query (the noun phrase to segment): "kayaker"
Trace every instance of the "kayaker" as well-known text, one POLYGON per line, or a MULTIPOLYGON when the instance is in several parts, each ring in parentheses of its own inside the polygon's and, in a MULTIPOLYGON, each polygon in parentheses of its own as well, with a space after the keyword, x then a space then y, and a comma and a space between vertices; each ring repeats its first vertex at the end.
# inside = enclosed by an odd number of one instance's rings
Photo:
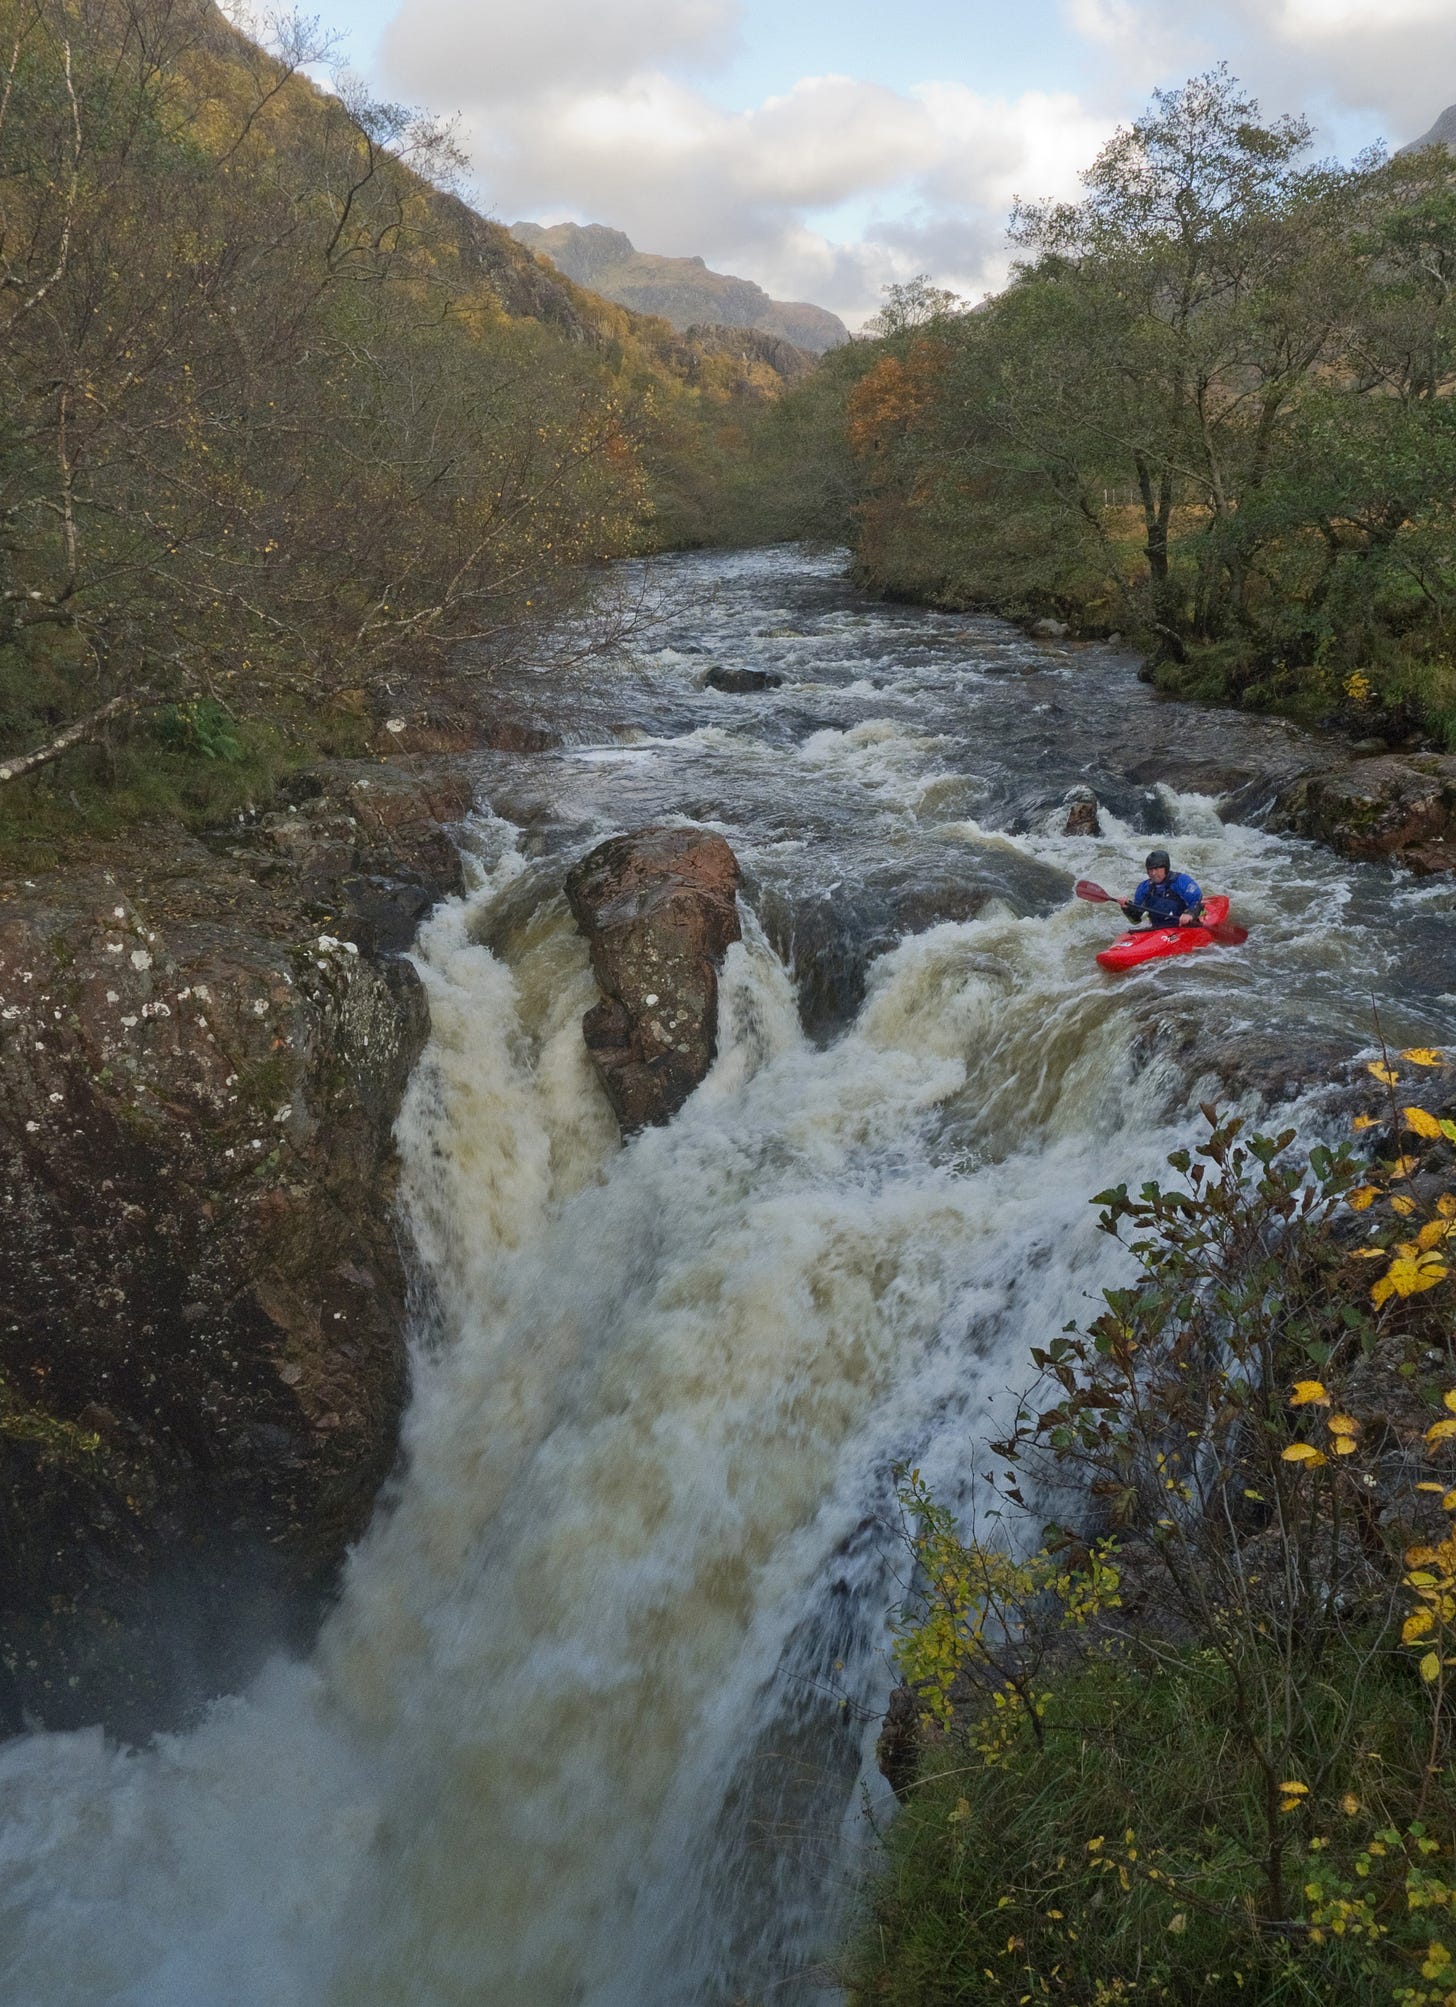
POLYGON ((1147 919, 1153 929, 1198 924, 1204 897, 1197 883, 1186 873, 1172 873, 1169 853, 1163 849, 1153 849, 1145 860, 1146 877, 1139 884, 1131 899, 1120 902, 1123 912, 1134 926, 1147 919))

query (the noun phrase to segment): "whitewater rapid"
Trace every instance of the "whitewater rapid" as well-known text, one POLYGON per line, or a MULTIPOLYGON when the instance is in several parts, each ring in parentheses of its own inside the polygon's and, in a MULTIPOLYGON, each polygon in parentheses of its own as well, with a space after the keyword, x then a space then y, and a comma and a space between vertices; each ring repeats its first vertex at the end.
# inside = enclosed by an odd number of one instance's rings
MULTIPOLYGON (((0 1993, 26 2007, 704 2007, 833 1999, 832 1953, 873 1813, 888 1813, 871 1746, 888 1685, 887 1615, 899 1592, 893 1469, 912 1460, 944 1495, 974 1510, 981 1445, 1029 1378, 1028 1355, 1127 1271, 1087 1200, 1110 1181, 1138 1182, 1200 1128, 1199 1099, 1227 1095, 1219 1054, 1243 1032, 1364 1045, 1373 986, 1396 1037, 1440 1038, 1453 1003, 1381 948, 1376 916, 1408 896, 1413 924, 1451 901, 1220 820, 1207 794, 1135 782, 1096 840, 1065 838, 1053 800, 1012 815, 1003 740, 964 720, 1020 676, 1023 702, 1073 702, 1076 665, 1040 660, 1009 630, 862 607, 814 560, 693 560, 723 593, 683 629, 789 671, 778 708, 697 715, 700 662, 670 641, 640 665, 642 720, 615 738, 483 770, 472 890, 429 920, 417 949, 433 1030, 399 1123, 406 1215, 425 1279, 402 1467, 307 1663, 279 1662, 190 1733, 124 1752, 95 1732, 23 1737, 0 1751, 0 1993), (559 888, 569 858, 647 815, 706 821, 730 834, 746 865, 745 934, 724 965, 717 1063, 673 1123, 622 1145, 586 1062, 579 1022, 595 991, 559 888), (1241 957, 1207 954, 1116 986, 1091 968, 1106 919, 1065 897, 1071 872, 1129 885, 1146 847, 1150 799, 1185 868, 1270 922, 1241 957), (988 892, 968 918, 934 917, 880 947, 864 888, 971 879, 988 892), (823 919, 848 911, 876 945, 861 967, 823 961, 823 919), (805 1027, 811 952, 832 1020, 805 1027)), ((1035 740, 1026 743, 1024 786, 1046 781, 1035 740)), ((1125 676, 1117 701, 1149 704, 1125 676)))

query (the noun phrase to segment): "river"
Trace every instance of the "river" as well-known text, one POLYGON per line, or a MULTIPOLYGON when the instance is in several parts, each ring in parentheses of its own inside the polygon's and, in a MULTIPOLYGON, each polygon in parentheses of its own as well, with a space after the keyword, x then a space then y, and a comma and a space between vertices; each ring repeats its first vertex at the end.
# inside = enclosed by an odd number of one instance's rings
POLYGON ((350 1563, 341 1600, 307 1662, 279 1662, 191 1731, 127 1752, 92 1732, 22 1737, 0 1751, 0 1996, 18 2007, 806 2007, 835 1998, 828 1956, 886 1795, 872 1768, 875 1719, 889 1686, 886 1620, 905 1567, 894 1529, 892 1469, 906 1458, 969 1511, 984 1438, 1029 1376, 1027 1354, 1125 1272, 1087 1199, 1107 1182, 1155 1175, 1210 1095, 1290 1108, 1313 1132, 1334 1122, 1319 1075, 1386 1037, 1396 1045, 1456 1038, 1450 889, 1219 821, 1215 793, 1301 755, 1290 726, 1158 701, 1117 650, 1037 643, 999 622, 872 604, 845 583, 842 557, 775 551, 668 561, 669 612, 628 661, 560 688, 522 675, 505 695, 517 709, 570 707, 574 742, 544 754, 482 756, 473 889, 429 920, 417 950, 434 1026, 400 1122, 406 1205, 422 1276, 405 1471, 350 1563), (604 835, 662 818, 721 828, 744 864, 744 939, 726 958, 717 1064, 673 1124, 622 1146, 585 1062, 578 1021, 595 992, 560 890, 565 867, 604 835), (1113 924, 1069 895, 1073 875, 1129 889, 1154 832, 1253 929, 1249 943, 1107 979, 1091 961, 1113 924), (710 663, 775 669, 783 685, 745 698, 702 688, 710 663), (1102 799, 1102 837, 1065 837, 1063 795, 1084 784, 1102 799))

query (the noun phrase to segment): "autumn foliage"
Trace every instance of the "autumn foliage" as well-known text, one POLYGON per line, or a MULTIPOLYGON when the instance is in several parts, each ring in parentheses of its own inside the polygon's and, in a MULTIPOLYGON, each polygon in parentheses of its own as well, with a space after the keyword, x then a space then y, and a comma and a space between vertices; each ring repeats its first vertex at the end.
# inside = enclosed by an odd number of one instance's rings
POLYGON ((387 680, 424 665, 464 673, 463 642, 491 652, 522 646, 576 603, 596 562, 643 546, 664 467, 698 440, 698 413, 742 404, 738 365, 570 287, 448 191, 458 163, 448 128, 369 98, 346 81, 324 92, 303 73, 328 55, 309 23, 282 24, 265 47, 232 28, 209 0, 0 0, 0 766, 87 715, 187 722, 216 714, 232 723, 212 744, 249 744, 248 720, 305 735, 336 705, 388 709, 387 680))
POLYGON ((1209 1108, 1205 1141, 1169 1157, 1173 1180, 1099 1194, 1103 1229, 1126 1240, 1135 1273, 1084 1330, 1073 1326, 1032 1353, 1042 1376, 999 1444, 971 1534, 908 1472, 899 1489, 912 1572, 895 1651, 928 1728, 851 1963, 851 1998, 899 2003, 1037 2001, 1170 2003, 1384 2001, 1395 2007, 1456 2007, 1456 1407, 1449 1240, 1456 1227, 1456 1126, 1435 1088, 1408 1099, 1418 1077, 1445 1066, 1441 1051, 1420 1046, 1370 1062, 1390 1105, 1356 1117, 1356 1136, 1378 1138, 1378 1156, 1252 1133, 1209 1108))

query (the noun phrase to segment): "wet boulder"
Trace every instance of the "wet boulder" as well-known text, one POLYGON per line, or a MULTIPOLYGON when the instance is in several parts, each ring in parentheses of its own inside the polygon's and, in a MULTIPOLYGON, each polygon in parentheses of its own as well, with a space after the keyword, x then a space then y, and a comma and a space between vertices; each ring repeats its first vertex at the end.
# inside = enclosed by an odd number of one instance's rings
POLYGON ((707 672, 705 680, 706 686, 727 694, 751 694, 780 687, 784 679, 778 672, 756 669, 731 669, 716 665, 707 672))
POLYGON ((1388 859, 1424 876, 1456 869, 1456 757, 1431 755, 1408 757, 1369 757, 1333 770, 1304 772, 1279 789, 1264 820, 1272 832, 1297 834, 1324 843, 1342 855, 1363 860, 1388 859))
POLYGON ((862 1006, 872 963, 906 938, 944 923, 961 924, 976 918, 990 899, 999 899, 1015 912, 1044 914, 1067 902, 1068 876, 998 842, 974 848, 949 840, 913 860, 858 855, 842 880, 829 887, 800 891, 772 882, 750 886, 750 897, 772 947, 794 974, 802 1023, 813 1038, 831 1037, 852 1021, 862 1006))
POLYGON ((254 847, 220 853, 178 832, 0 892, 0 1175, 7 1203, 0 1249, 0 1487, 0 1733, 29 1717, 59 1729, 100 1719, 127 1738, 188 1718, 209 1695, 238 1681, 271 1642, 301 1645, 393 1459, 406 1384, 406 1284, 395 1215, 394 1117, 428 1027, 423 989, 409 962, 372 954, 312 917, 309 869, 318 849, 384 861, 358 828, 347 845, 339 810, 260 826, 254 847))
POLYGON ((723 837, 693 827, 649 827, 599 844, 568 873, 564 888, 578 927, 586 938, 602 1001, 587 1012, 582 1025, 588 1052, 624 1134, 669 1121, 706 1073, 717 1051, 718 967, 728 946, 741 937, 737 909, 738 861, 723 837))
POLYGON ((1098 799, 1092 788, 1080 786, 1071 790, 1065 798, 1067 813, 1062 833, 1068 836, 1101 836, 1098 799))

